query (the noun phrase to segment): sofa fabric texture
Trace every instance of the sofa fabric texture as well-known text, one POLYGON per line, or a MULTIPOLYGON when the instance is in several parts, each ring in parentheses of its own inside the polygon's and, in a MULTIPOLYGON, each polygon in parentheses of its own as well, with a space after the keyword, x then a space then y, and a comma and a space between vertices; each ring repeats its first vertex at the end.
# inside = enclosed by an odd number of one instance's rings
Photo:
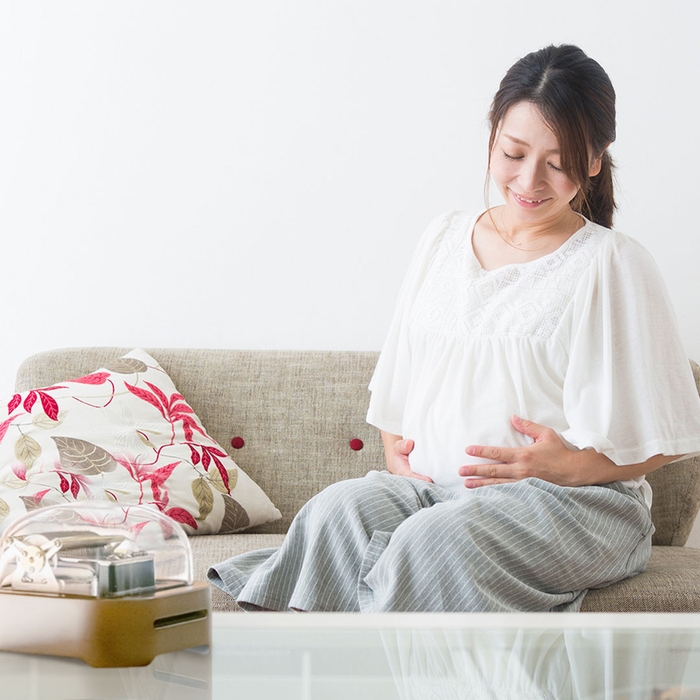
MULTIPOLYGON (((305 502, 332 482, 365 475, 369 470, 384 468, 383 449, 378 431, 364 421, 370 394, 367 388, 379 353, 356 352, 172 349, 146 349, 162 366, 199 417, 209 434, 229 452, 239 466, 258 484, 282 513, 282 519, 240 533, 191 538, 196 578, 205 579, 207 566, 244 551, 279 545, 293 517, 305 502)), ((700 457, 692 458, 665 467, 647 476, 655 495, 651 515, 656 528, 651 561, 645 573, 604 589, 589 592, 583 604, 583 611, 700 611, 700 550, 684 548, 700 504, 700 457)), ((131 348, 106 347, 52 350, 29 357, 18 369, 16 391, 46 386, 71 376, 79 377, 127 353, 131 348)), ((221 592, 214 591, 215 610, 236 610, 235 601, 221 592)), ((693 363, 693 372, 700 391, 700 368, 693 363)))

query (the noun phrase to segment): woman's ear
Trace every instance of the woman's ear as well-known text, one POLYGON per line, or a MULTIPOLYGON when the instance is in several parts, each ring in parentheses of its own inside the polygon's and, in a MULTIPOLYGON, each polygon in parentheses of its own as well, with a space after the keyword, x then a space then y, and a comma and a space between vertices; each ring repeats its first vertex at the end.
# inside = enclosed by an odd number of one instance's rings
POLYGON ((592 163, 589 169, 589 177, 593 177, 597 176, 600 172, 602 168, 602 163, 603 153, 601 155, 593 159, 592 163))
POLYGON ((601 154, 593 159, 589 171, 589 177, 594 177, 599 174, 602 168, 602 159, 607 151, 607 149, 610 144, 607 144, 605 148, 601 154))

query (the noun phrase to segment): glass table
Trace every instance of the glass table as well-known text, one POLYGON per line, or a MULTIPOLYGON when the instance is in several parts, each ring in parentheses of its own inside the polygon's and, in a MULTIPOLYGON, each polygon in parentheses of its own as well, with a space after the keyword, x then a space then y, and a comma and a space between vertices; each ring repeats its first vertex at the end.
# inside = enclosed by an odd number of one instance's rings
POLYGON ((504 700, 700 700, 700 614, 392 614, 386 615, 267 613, 213 614, 213 646, 159 656, 146 668, 94 669, 77 660, 7 653, 0 653, 0 698, 11 700, 214 700, 239 698, 299 700, 457 700, 478 698, 504 700))

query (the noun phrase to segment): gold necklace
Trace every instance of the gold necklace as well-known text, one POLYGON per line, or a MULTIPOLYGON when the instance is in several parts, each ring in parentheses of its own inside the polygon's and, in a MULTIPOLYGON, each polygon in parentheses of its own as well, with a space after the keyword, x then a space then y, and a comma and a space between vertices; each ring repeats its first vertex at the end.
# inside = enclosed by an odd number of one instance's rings
MULTIPOLYGON (((497 232, 502 239, 506 243, 513 248, 522 252, 536 252, 542 250, 547 247, 548 244, 545 240, 545 244, 539 247, 535 248, 522 248, 523 243, 515 243, 510 236, 506 233, 501 231, 499 227, 494 224, 497 232)), ((543 234, 539 237, 546 237, 551 234, 543 234)))
MULTIPOLYGON (((522 248, 523 243, 515 243, 512 238, 507 233, 503 232, 495 221, 491 210, 488 210, 489 217, 496 231, 505 243, 517 250, 523 252, 536 252, 542 250, 547 247, 547 242, 543 245, 537 248, 522 248)), ((546 237, 551 234, 543 234, 538 237, 546 237)))

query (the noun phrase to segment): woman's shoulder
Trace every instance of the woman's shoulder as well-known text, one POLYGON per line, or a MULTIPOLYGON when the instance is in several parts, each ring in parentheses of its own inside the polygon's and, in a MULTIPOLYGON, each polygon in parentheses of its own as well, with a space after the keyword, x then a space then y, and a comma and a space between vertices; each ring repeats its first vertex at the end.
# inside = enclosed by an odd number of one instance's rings
POLYGON ((484 211, 470 211, 454 209, 442 213, 433 219, 426 229, 423 238, 424 242, 435 244, 447 239, 458 237, 462 239, 470 233, 476 221, 484 211))
POLYGON ((636 238, 617 229, 610 229, 588 221, 586 228, 597 241, 596 254, 592 257, 598 262, 596 266, 599 272, 618 273, 622 271, 629 274, 658 274, 659 270, 655 260, 646 247, 636 238))
POLYGON ((448 241, 464 238, 466 233, 470 231, 474 223, 480 214, 454 209, 443 212, 434 218, 425 229, 418 243, 416 251, 416 256, 431 256, 448 241))
POLYGON ((616 229, 607 228, 589 221, 587 227, 592 231, 599 235, 603 244, 603 249, 614 255, 618 255, 648 259, 651 255, 645 246, 637 239, 631 235, 616 229))
POLYGON ((443 232, 447 230, 463 230, 472 226, 476 220, 483 212, 478 212, 456 209, 452 209, 441 213, 432 220, 427 229, 437 232, 443 232))

